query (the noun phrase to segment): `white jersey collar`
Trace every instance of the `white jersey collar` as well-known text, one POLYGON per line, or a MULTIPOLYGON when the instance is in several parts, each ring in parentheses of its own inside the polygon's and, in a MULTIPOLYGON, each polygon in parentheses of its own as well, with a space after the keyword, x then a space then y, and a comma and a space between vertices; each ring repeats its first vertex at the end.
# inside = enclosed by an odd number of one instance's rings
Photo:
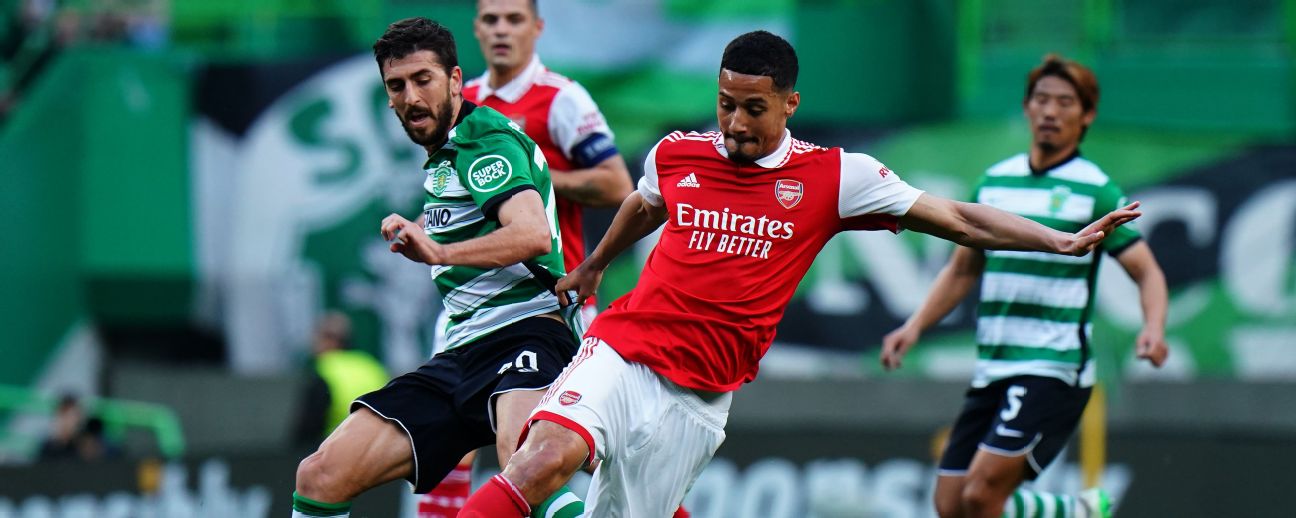
POLYGON ((523 71, 511 81, 496 89, 491 88, 491 73, 489 66, 481 78, 479 92, 477 101, 481 101, 493 95, 508 103, 516 103, 526 94, 545 69, 539 58, 538 54, 533 54, 530 61, 523 71))

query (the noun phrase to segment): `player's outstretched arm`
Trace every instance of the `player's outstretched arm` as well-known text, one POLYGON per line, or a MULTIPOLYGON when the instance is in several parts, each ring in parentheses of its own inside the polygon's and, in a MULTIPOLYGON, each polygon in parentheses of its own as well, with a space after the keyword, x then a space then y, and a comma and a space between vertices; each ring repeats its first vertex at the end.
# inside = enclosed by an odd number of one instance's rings
POLYGON ((558 195, 586 206, 602 208, 615 207, 622 203, 633 189, 633 187, 627 167, 621 155, 617 154, 607 158, 590 168, 568 171, 553 171, 551 177, 555 191, 558 195))
POLYGON ((459 265, 483 268, 495 268, 509 266, 548 253, 552 247, 550 231, 542 199, 536 190, 523 190, 501 203, 497 214, 501 227, 485 235, 460 242, 441 245, 431 240, 419 226, 394 213, 383 220, 381 232, 385 239, 392 240, 391 250, 402 254, 412 260, 432 265, 459 265))
POLYGON ((1168 291, 1165 277, 1150 248, 1143 240, 1129 246, 1117 256, 1117 260, 1137 285, 1139 289, 1144 325, 1136 340, 1136 354, 1138 358, 1145 359, 1157 367, 1163 366, 1169 354, 1164 331, 1166 323, 1168 300, 1168 291))
POLYGON ((954 201, 923 193, 900 221, 904 228, 940 237, 971 248, 1010 250, 1030 250, 1077 256, 1082 256, 1093 250, 1111 230, 1140 216, 1141 212, 1136 211, 1139 203, 1135 202, 1107 214, 1075 234, 1066 234, 1019 216, 986 205, 954 201))
POLYGON ((651 204, 637 191, 631 193, 623 202, 608 230, 597 246, 581 264, 566 276, 559 280, 557 287, 561 298, 566 298, 560 293, 570 290, 576 290, 579 304, 596 292, 604 270, 612 260, 633 244, 659 227, 665 222, 667 214, 665 207, 651 204))
POLYGON ((962 301, 976 284, 984 268, 985 262, 984 253, 980 250, 960 246, 955 249, 949 261, 936 278, 927 296, 918 309, 904 324, 884 337, 880 358, 883 367, 889 371, 901 367, 903 358, 910 348, 917 343, 923 331, 940 321, 962 301))

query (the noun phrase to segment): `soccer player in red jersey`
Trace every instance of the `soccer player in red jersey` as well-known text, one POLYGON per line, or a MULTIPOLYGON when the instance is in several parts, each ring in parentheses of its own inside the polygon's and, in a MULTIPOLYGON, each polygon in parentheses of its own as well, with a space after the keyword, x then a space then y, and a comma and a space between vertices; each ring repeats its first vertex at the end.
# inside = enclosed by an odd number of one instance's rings
POLYGON ((798 107, 796 51, 785 40, 763 30, 736 37, 725 49, 720 68, 717 113, 719 133, 671 133, 649 152, 638 190, 624 202, 607 234, 586 260, 559 283, 560 290, 575 290, 581 298, 594 292, 609 261, 640 238, 665 225, 635 289, 596 318, 575 358, 546 394, 529 421, 520 446, 504 471, 471 496, 460 517, 524 517, 582 466, 600 459, 586 502, 588 514, 595 516, 669 517, 722 441, 732 391, 753 378, 789 299, 817 253, 834 234, 847 230, 917 230, 976 248, 1037 250, 1081 256, 1094 248, 1111 229, 1138 216, 1135 203, 1106 215, 1075 234, 1066 234, 987 206, 951 201, 915 190, 871 156, 817 146, 792 138, 785 125, 798 107))
MULTIPOLYGON (((616 207, 630 194, 633 186, 625 163, 614 143, 614 136, 597 105, 581 85, 546 68, 535 51, 536 43, 544 28, 544 20, 539 17, 536 0, 478 0, 474 32, 488 67, 483 75, 466 83, 463 89, 464 98, 479 105, 491 107, 517 123, 542 151, 550 168, 553 189, 558 196, 556 203, 564 264, 569 272, 585 259, 583 207, 616 207)), ((454 517, 469 494, 472 463, 476 454, 470 452, 445 480, 430 492, 419 497, 418 518, 454 517)), ((583 303, 582 315, 587 325, 592 320, 597 306, 592 296, 583 303)), ((563 498, 569 493, 561 491, 554 495, 554 502, 572 502, 560 509, 579 508, 573 498, 563 498)), ((443 312, 437 329, 444 329, 447 313, 443 312)), ((436 350, 441 350, 443 339, 438 335, 436 350)), ((565 515, 558 511, 554 517, 560 518, 565 515)))
POLYGON ((618 207, 633 189, 627 167, 614 142, 613 134, 597 105, 581 85, 546 68, 535 51, 536 41, 542 32, 545 22, 538 15, 536 0, 478 0, 474 32, 489 67, 483 75, 464 84, 464 98, 495 109, 519 125, 540 147, 550 167, 554 189, 559 198, 557 204, 565 266, 570 272, 585 259, 582 207, 618 207))

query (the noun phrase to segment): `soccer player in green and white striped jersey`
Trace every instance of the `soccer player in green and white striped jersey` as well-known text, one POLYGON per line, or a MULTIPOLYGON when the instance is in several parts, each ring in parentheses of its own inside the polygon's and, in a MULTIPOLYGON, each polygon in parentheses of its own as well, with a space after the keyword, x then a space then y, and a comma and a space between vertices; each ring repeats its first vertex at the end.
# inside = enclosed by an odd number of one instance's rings
MULTIPOLYGON (((395 378, 383 388, 360 397, 350 404, 351 413, 297 469, 293 517, 349 517, 350 500, 372 487, 401 478, 410 481, 416 493, 426 493, 443 479, 467 452, 493 443, 503 466, 514 452, 526 418, 578 349, 575 336, 562 317, 553 287, 564 271, 554 195, 546 160, 537 146, 516 124, 494 110, 464 100, 454 38, 446 28, 422 17, 394 22, 373 47, 391 107, 412 140, 427 149, 424 210, 421 225, 394 213, 381 221, 380 234, 392 242, 391 251, 429 266, 450 317, 446 332, 447 348, 414 371, 395 378)), ((577 499, 565 489, 557 498, 565 503, 577 499)))
MULTIPOLYGON (((1101 251, 1113 255, 1139 287, 1145 325, 1136 343, 1137 355, 1159 367, 1169 354, 1164 338, 1167 301, 1167 283, 1150 249, 1129 224, 1113 230, 1093 253, 1078 257, 1032 252, 983 251, 958 246, 919 309, 903 326, 885 337, 881 360, 886 369, 898 368, 903 355, 917 342, 923 330, 939 322, 981 281, 977 323, 978 360, 971 388, 941 460, 934 503, 941 518, 1110 517, 1110 504, 1103 492, 1094 489, 1077 496, 1044 494, 1018 488, 1025 480, 1033 480, 1057 456, 1076 429, 1095 382, 1090 323, 1101 251)), ((1096 165, 1080 156, 1079 144, 1097 114, 1098 81, 1087 67, 1051 54, 1029 74, 1023 107, 1034 137, 1029 153, 1017 155, 990 167, 975 190, 974 201, 1017 214, 1064 232, 1075 232, 1092 219, 1126 203, 1121 189, 1096 165)))

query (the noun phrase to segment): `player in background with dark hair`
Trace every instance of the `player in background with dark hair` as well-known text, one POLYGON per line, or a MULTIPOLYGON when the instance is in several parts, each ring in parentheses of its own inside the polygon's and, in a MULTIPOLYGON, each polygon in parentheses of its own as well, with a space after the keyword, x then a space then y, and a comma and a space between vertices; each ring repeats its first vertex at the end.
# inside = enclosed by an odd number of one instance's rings
MULTIPOLYGON (((544 21, 539 15, 536 0, 478 0, 474 33, 488 68, 483 75, 466 83, 462 94, 468 101, 495 109, 520 126, 536 143, 548 161, 557 203, 558 224, 561 230, 564 265, 569 272, 585 258, 583 207, 616 207, 629 195, 633 187, 624 161, 615 145, 612 132, 595 102, 581 85, 546 68, 536 52, 536 42, 544 30, 544 21)), ((420 518, 453 517, 469 495, 473 454, 468 454, 442 484, 418 499, 420 518)), ((555 512, 554 518, 580 515, 578 500, 555 512)), ((581 309, 587 325, 592 320, 597 307, 592 296, 581 309)), ((439 336, 435 348, 438 352, 442 344, 439 336)))
POLYGON ((797 54, 786 40, 763 30, 738 36, 725 49, 720 66, 716 110, 719 132, 669 134, 648 153, 638 190, 624 202, 606 235, 585 262, 558 283, 559 293, 575 289, 581 298, 593 294, 609 261, 644 236, 666 224, 635 288, 595 319, 577 354, 528 420, 522 444, 503 472, 472 495, 460 516, 472 518, 524 517, 582 466, 600 459, 585 505, 590 516, 669 517, 721 443, 732 392, 755 378, 759 360, 773 341, 776 327, 797 285, 824 244, 840 231, 909 228, 980 248, 1029 249, 1076 255, 1086 255, 1111 229, 1139 215, 1133 205, 1110 213, 1072 235, 987 206, 945 200, 914 189, 872 157, 794 140, 785 125, 799 106, 797 54))
MULTIPOLYGON (((902 327, 885 336, 880 360, 887 369, 898 368, 905 353, 917 342, 922 332, 953 310, 980 281, 981 289, 977 323, 978 362, 972 384, 941 461, 934 502, 941 518, 1045 517, 1088 518, 1110 517, 1110 501, 1097 487, 1076 496, 1037 493, 1018 486, 1037 477, 1063 449, 1077 427, 1096 380, 1090 336, 1099 261, 1103 252, 1113 255, 1139 287, 1145 325, 1136 342, 1136 354, 1159 368, 1169 354, 1164 337, 1168 287, 1151 250, 1129 224, 1112 231, 1092 253, 1078 257, 1031 252, 982 251, 974 247, 958 246, 921 306, 902 327)), ((1125 204, 1124 192, 1095 165, 1080 156, 1079 145, 1096 115, 1099 94, 1097 80, 1087 67, 1051 54, 1028 75, 1023 107, 1033 135, 1031 149, 992 166, 978 184, 973 200, 1012 212, 1065 232, 1076 231, 1093 218, 1125 204)))
POLYGON ((428 265, 449 315, 445 351, 434 356, 422 366, 355 400, 350 414, 297 469, 293 517, 348 517, 352 498, 379 484, 403 478, 413 484, 415 493, 425 493, 441 481, 467 452, 494 443, 503 464, 513 454, 524 421, 576 351, 576 339, 559 313, 560 303, 550 288, 565 273, 547 164, 539 148, 513 123, 495 111, 464 100, 454 38, 446 28, 425 18, 410 18, 391 24, 373 49, 391 107, 411 139, 428 151, 422 226, 394 213, 381 221, 380 234, 392 242, 391 251, 428 265))

